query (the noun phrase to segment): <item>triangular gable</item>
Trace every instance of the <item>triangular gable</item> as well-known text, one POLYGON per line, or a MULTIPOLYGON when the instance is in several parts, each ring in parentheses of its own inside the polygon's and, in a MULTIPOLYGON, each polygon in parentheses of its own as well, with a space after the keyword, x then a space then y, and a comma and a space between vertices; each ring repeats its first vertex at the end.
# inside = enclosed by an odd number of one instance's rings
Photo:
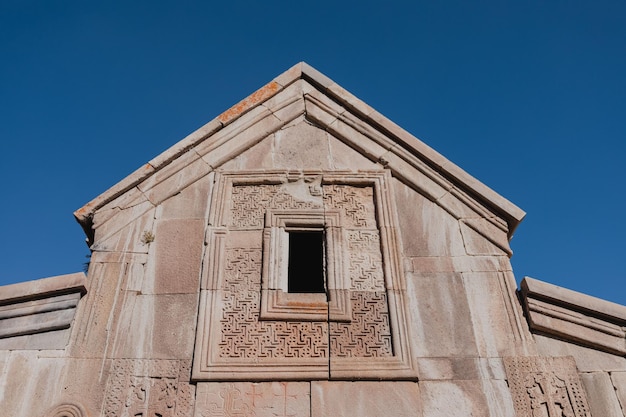
POLYGON ((157 204, 178 192, 192 182, 214 170, 290 122, 301 116, 328 132, 369 159, 390 170, 394 176, 443 208, 471 229, 486 237, 499 247, 510 253, 507 241, 494 241, 494 236, 502 235, 510 237, 525 214, 522 210, 471 176, 424 143, 401 128, 307 64, 302 62, 294 66, 254 93, 164 152, 74 213, 88 235, 89 241, 93 241, 92 221, 94 213, 116 199, 124 200, 124 194, 136 186, 150 203, 157 204))

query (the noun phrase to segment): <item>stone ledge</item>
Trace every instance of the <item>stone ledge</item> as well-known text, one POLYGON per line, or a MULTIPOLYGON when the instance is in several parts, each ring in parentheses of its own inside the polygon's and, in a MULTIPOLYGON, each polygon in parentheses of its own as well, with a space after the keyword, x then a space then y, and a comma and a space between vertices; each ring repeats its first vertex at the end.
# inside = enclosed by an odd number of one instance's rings
POLYGON ((531 331, 552 336, 584 346, 622 356, 626 354, 626 307, 540 281, 526 276, 521 284, 521 295, 531 331))
POLYGON ((80 272, 35 280, 8 285, 4 286, 0 286, 0 306, 22 301, 34 299, 44 298, 53 294, 76 292, 86 293, 86 277, 84 273, 80 272))
POLYGON ((77 305, 81 297, 86 291, 85 284, 86 278, 83 273, 77 273, 21 283, 0 287, 0 349, 59 349, 66 346, 69 336, 69 329, 74 317, 77 305), (45 333, 45 337, 38 336, 45 333))

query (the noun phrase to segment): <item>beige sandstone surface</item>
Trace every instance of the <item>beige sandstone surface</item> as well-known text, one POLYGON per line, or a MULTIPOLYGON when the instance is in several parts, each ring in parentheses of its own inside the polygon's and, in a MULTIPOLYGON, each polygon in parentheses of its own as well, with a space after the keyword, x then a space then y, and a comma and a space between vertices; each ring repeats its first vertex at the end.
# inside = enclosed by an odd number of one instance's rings
POLYGON ((301 62, 157 157, 74 213, 87 235, 92 252, 89 272, 0 287, 0 403, 6 416, 86 417, 333 416, 623 416, 626 403, 626 308, 530 278, 523 280, 519 293, 509 259, 512 253, 508 243, 524 212, 305 63, 301 62), (300 279, 311 279, 308 273, 294 273, 289 261, 293 251, 313 252, 309 246, 298 246, 295 235, 322 235, 320 289, 312 293, 289 289, 300 279))

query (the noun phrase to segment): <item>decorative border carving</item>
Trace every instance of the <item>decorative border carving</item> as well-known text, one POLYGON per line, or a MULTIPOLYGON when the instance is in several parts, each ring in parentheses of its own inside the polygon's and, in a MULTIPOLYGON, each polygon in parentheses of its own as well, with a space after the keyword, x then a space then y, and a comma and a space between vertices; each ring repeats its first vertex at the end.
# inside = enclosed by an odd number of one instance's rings
POLYGON ((350 298, 346 291, 339 291, 349 288, 349 283, 344 282, 342 239, 340 215, 338 211, 318 210, 268 210, 266 214, 263 244, 263 258, 261 303, 260 320, 313 321, 351 321, 350 298), (285 251, 288 247, 288 230, 301 228, 319 228, 325 231, 326 252, 325 257, 327 294, 295 294, 287 292, 288 280, 288 258, 285 251))
POLYGON ((378 379, 418 379, 411 358, 404 297, 405 282, 400 260, 399 241, 396 228, 398 223, 391 186, 391 173, 385 171, 325 172, 249 171, 217 174, 209 218, 209 235, 200 304, 200 311, 192 376, 194 381, 229 380, 378 379), (367 349, 359 348, 341 334, 359 339, 358 332, 342 332, 341 325, 360 326, 352 311, 351 322, 328 321, 328 310, 323 321, 302 321, 259 320, 261 299, 266 298, 269 305, 288 305, 288 299, 270 300, 269 290, 279 290, 270 286, 271 274, 266 270, 262 281, 262 270, 273 265, 261 251, 263 246, 277 250, 278 243, 272 241, 272 223, 279 225, 281 216, 262 218, 268 210, 275 213, 292 212, 308 213, 337 211, 343 227, 329 227, 344 241, 349 231, 366 231, 369 238, 354 236, 356 247, 361 244, 370 254, 365 267, 348 272, 347 248, 342 244, 343 254, 335 249, 327 253, 340 257, 343 283, 334 282, 337 299, 349 300, 352 307, 362 304, 362 314, 382 318, 375 323, 380 337, 367 349), (258 260, 251 263, 243 258, 228 258, 238 250, 239 239, 246 239, 253 238, 253 252, 259 254, 258 260), (335 354, 330 350, 331 341, 344 349, 335 354), (256 187, 255 193, 256 197, 247 196, 246 186, 256 187), (351 274, 359 274, 358 285, 353 285, 351 274), (355 291, 364 292, 361 298, 352 301, 355 291), (291 193, 295 184, 300 187, 298 193, 291 193), (314 339, 303 344, 302 337, 314 339), (231 198, 234 189, 240 196, 231 198), (245 206, 247 200, 257 203, 245 206), (309 354, 301 349, 308 346, 309 354))

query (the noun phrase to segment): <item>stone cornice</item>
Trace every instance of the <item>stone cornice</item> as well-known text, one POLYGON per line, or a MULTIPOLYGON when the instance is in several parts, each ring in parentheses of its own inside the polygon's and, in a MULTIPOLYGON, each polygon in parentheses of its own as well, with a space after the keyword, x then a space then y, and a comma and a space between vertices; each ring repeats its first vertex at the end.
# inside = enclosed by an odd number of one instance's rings
POLYGON ((521 293, 529 324, 532 331, 551 336, 588 347, 622 356, 626 355, 626 307, 544 282, 526 276, 521 284, 521 293))

